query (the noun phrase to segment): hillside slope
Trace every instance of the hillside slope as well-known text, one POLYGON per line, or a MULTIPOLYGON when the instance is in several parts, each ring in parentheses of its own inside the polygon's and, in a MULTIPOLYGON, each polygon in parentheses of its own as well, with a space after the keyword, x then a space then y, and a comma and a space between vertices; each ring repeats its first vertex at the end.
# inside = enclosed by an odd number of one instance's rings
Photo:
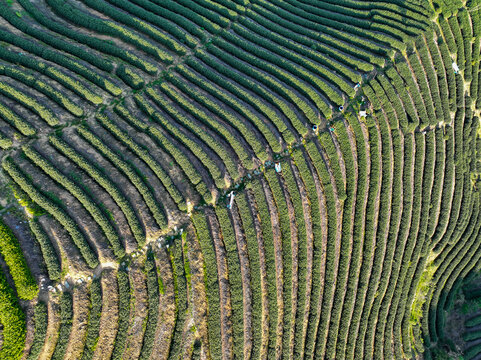
MULTIPOLYGON (((375 359, 432 358, 445 340, 446 314, 464 279, 481 271, 480 213, 481 134, 479 130, 481 102, 480 57, 481 21, 478 1, 239 0, 0 0, 0 144, 2 192, 0 214, 18 242, 25 258, 18 274, 10 266, 19 255, 18 246, 0 246, 6 294, 13 286, 25 315, 26 334, 23 355, 16 351, 12 358, 37 359, 301 359, 375 359), (32 288, 32 275, 39 285, 39 292, 22 298, 22 280, 32 288)), ((10 324, 0 316, 4 335, 10 324)))

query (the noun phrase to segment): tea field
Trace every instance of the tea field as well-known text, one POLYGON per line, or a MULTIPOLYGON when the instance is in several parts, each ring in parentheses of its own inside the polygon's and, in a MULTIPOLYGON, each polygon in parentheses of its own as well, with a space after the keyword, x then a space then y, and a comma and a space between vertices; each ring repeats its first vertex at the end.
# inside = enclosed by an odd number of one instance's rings
POLYGON ((0 359, 48 360, 133 359, 481 359, 481 68, 481 0, 0 0, 0 359))

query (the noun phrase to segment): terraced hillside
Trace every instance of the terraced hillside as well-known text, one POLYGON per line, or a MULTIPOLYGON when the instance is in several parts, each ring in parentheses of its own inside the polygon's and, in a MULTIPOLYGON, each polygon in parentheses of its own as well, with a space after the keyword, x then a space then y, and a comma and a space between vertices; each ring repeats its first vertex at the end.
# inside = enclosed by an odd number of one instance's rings
POLYGON ((455 320, 452 309, 469 280, 476 279, 481 269, 481 68, 481 1, 469 0, 0 0, 0 334, 0 359, 384 359, 480 357, 479 314, 455 320))

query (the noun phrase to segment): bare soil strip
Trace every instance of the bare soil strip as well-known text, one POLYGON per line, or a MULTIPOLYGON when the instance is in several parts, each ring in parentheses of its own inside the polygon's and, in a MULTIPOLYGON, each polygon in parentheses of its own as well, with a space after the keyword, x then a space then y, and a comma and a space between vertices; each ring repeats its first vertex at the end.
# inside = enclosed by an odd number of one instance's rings
MULTIPOLYGON (((123 358, 128 359, 135 359, 139 357, 142 346, 144 333, 145 329, 144 324, 147 318, 148 312, 148 297, 146 285, 146 276, 142 269, 138 263, 134 262, 130 264, 129 272, 129 276, 131 292, 131 296, 129 328, 127 332, 127 338, 123 358)), ((168 282, 163 284, 168 286, 168 282)))
POLYGON ((46 360, 50 359, 54 352, 59 335, 60 323, 60 310, 58 301, 58 297, 51 297, 47 304, 48 310, 48 323, 45 344, 39 356, 39 360, 46 360))
POLYGON ((232 358, 233 350, 233 342, 231 318, 232 314, 228 277, 227 262, 227 255, 219 230, 219 226, 214 212, 210 209, 205 213, 208 218, 211 232, 214 243, 216 256, 219 282, 221 313, 221 334, 222 338, 223 360, 227 360, 232 358))
POLYGON ((99 334, 102 334, 97 344, 96 350, 93 356, 93 360, 108 359, 111 357, 118 328, 118 305, 119 301, 118 296, 118 288, 117 284, 116 271, 111 269, 104 269, 101 282, 102 286, 102 302, 103 300, 102 309, 102 313, 100 323, 100 329, 99 334))
POLYGON ((85 343, 85 339, 87 332, 87 325, 89 317, 90 309, 89 310, 90 305, 89 292, 85 285, 80 286, 82 287, 75 287, 73 293, 73 311, 72 328, 69 340, 65 354, 65 360, 76 360, 81 357, 85 343))

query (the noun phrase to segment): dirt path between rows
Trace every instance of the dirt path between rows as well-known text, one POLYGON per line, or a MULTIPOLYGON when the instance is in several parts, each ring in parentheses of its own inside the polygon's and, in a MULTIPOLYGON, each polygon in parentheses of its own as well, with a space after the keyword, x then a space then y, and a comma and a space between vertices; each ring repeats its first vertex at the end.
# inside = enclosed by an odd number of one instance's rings
POLYGON ((60 310, 59 306, 58 297, 50 297, 50 301, 47 303, 48 311, 48 320, 47 331, 45 341, 45 345, 40 353, 39 360, 49 360, 53 354, 59 336, 60 322, 60 310))
POLYGON ((284 327, 283 321, 284 313, 284 302, 283 295, 284 287, 283 282, 284 276, 282 256, 282 246, 281 231, 279 225, 280 222, 275 201, 267 181, 262 181, 262 185, 264 189, 264 193, 266 197, 266 201, 269 210, 273 236, 273 242, 275 259, 276 275, 277 303, 277 317, 276 340, 276 359, 280 359, 282 355, 282 338, 284 327))
POLYGON ((250 358, 252 347, 252 294, 250 274, 250 267, 247 249, 247 244, 243 230, 241 219, 236 205, 234 205, 231 211, 234 229, 236 236, 237 246, 241 271, 243 290, 243 305, 244 337, 244 358, 250 358))
MULTIPOLYGON (((155 257, 157 272, 157 276, 161 278, 164 286, 164 292, 163 294, 159 292, 159 307, 157 323, 155 334, 155 338, 151 355, 151 359, 166 359, 169 353, 171 339, 171 335, 175 326, 176 316, 174 287, 171 261, 168 252, 160 250, 155 257)), ((142 345, 143 339, 139 341, 142 345)))
POLYGON ((257 209, 253 193, 250 190, 246 192, 249 205, 252 212, 254 225, 258 242, 259 259, 261 280, 262 311, 262 340, 260 348, 260 356, 261 360, 267 360, 267 353, 269 336, 268 297, 268 292, 267 275, 265 258, 264 243, 260 222, 260 218, 257 209))
POLYGON ((87 328, 90 312, 90 301, 89 292, 86 285, 84 284, 80 287, 75 287, 73 291, 73 310, 72 329, 70 334, 69 341, 65 355, 65 360, 76 360, 81 357, 85 344, 85 338, 87 334, 87 328))
POLYGON ((102 312, 100 322, 100 327, 99 334, 103 334, 99 338, 95 352, 93 356, 93 360, 110 359, 113 349, 118 327, 118 310, 119 297, 116 274, 115 270, 107 269, 103 271, 103 275, 101 280, 102 288, 102 312))
POLYGON ((227 258, 227 254, 221 237, 219 225, 215 213, 212 209, 206 209, 205 213, 208 218, 215 249, 218 273, 220 297, 221 321, 221 329, 223 360, 228 360, 232 358, 233 354, 233 344, 232 325, 231 321, 232 315, 232 310, 230 298, 230 293, 228 277, 227 258))
MULTIPOLYGON (((142 268, 139 263, 134 262, 129 265, 129 275, 131 299, 130 300, 130 317, 125 346, 125 351, 123 357, 126 359, 136 359, 139 357, 143 342, 143 337, 145 330, 144 324, 147 318, 148 312, 148 297, 146 283, 146 276, 142 268)), ((168 289, 169 282, 164 282, 165 289, 168 289)))

